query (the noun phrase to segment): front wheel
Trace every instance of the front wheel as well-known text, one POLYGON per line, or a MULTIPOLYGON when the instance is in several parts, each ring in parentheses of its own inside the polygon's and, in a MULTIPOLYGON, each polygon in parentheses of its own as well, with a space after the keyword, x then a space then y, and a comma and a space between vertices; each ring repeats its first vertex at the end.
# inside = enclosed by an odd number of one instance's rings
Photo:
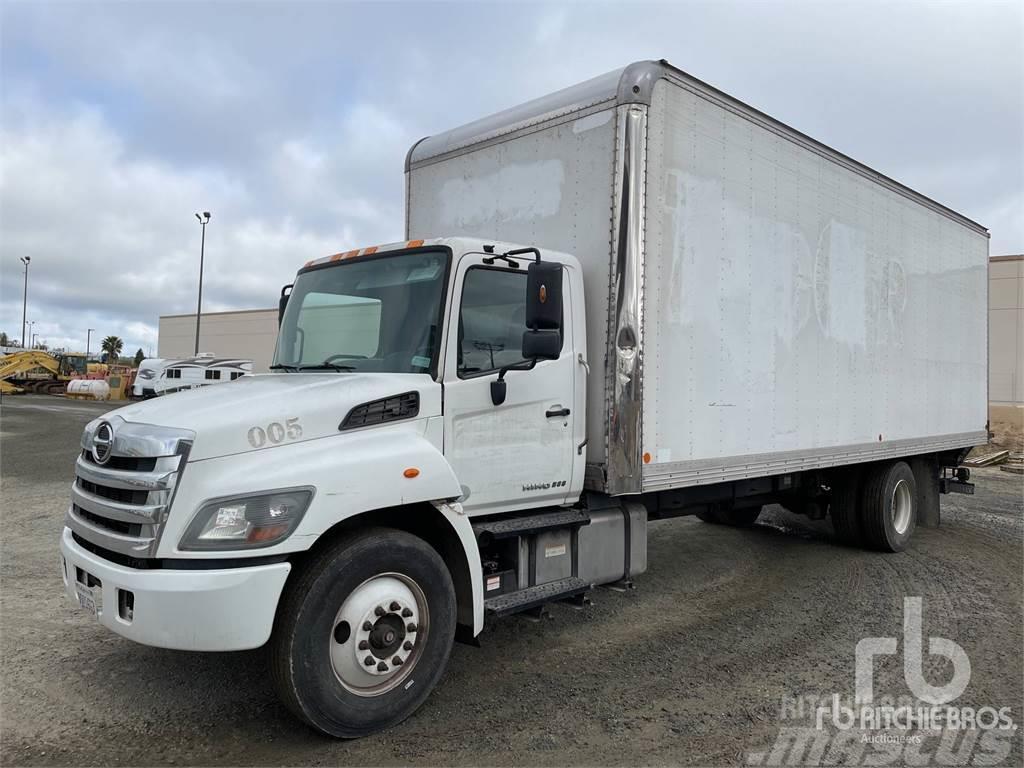
POLYGON ((321 732, 334 737, 356 738, 393 726, 411 715, 424 701, 443 674, 452 646, 456 620, 455 594, 449 571, 435 550, 419 538, 400 530, 368 529, 341 540, 319 553, 302 569, 283 595, 270 645, 273 682, 280 698, 294 714, 321 732))

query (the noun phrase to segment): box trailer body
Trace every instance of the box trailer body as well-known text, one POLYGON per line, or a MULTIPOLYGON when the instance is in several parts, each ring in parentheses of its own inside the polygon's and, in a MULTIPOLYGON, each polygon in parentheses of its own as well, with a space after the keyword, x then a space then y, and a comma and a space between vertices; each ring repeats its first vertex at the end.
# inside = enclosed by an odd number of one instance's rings
POLYGON ((144 644, 195 651, 245 650, 269 644, 271 680, 288 709, 324 734, 354 738, 383 729, 414 713, 441 677, 455 638, 473 642, 488 620, 583 597, 597 585, 627 586, 647 568, 647 520, 694 515, 713 525, 751 526, 767 503, 832 523, 839 541, 890 553, 906 549, 917 524, 938 524, 940 492, 974 490, 960 460, 970 446, 986 441, 986 232, 982 227, 661 62, 643 62, 416 144, 407 155, 407 239, 311 258, 281 292, 275 361, 267 374, 250 374, 249 362, 196 359, 177 364, 206 382, 238 377, 231 387, 198 387, 102 414, 85 427, 59 550, 66 595, 111 631, 144 644))
POLYGON ((662 62, 642 62, 416 144, 406 157, 408 238, 448 233, 525 242, 572 253, 584 264, 590 371, 587 399, 587 487, 611 493, 639 493, 952 449, 987 441, 987 366, 986 273, 988 234, 983 227, 662 62))

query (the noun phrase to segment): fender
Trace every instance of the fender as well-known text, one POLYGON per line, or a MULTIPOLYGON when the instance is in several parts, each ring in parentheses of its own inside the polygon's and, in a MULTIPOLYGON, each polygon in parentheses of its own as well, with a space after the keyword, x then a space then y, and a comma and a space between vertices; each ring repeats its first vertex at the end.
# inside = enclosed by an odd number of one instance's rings
POLYGON ((313 486, 315 495, 299 527, 288 539, 272 547, 234 552, 188 552, 188 558, 284 554, 306 550, 329 528, 351 516, 382 508, 457 499, 462 493, 454 472, 440 450, 441 417, 369 427, 268 449, 189 462, 183 471, 157 553, 161 557, 182 557, 178 543, 189 522, 203 505, 210 500, 293 487, 313 486), (418 470, 414 477, 406 477, 406 470, 418 470))
POLYGON ((455 502, 434 503, 434 505, 451 525, 459 539, 467 560, 472 593, 473 613, 473 637, 477 635, 483 630, 484 615, 483 575, 481 561, 476 538, 471 525, 469 517, 465 513, 461 503, 455 502))
POLYGON ((191 462, 185 467, 157 553, 159 557, 249 557, 299 552, 309 549, 324 532, 347 518, 379 509, 431 503, 451 526, 461 544, 469 567, 473 602, 473 632, 478 633, 483 627, 482 569, 476 541, 469 519, 455 500, 462 494, 457 478, 441 451, 441 418, 433 418, 376 426, 263 450, 191 462), (298 486, 312 486, 315 490, 313 500, 296 532, 277 546, 233 552, 181 552, 178 546, 182 534, 198 510, 210 500, 298 486), (419 470, 415 477, 405 477, 408 469, 419 470))

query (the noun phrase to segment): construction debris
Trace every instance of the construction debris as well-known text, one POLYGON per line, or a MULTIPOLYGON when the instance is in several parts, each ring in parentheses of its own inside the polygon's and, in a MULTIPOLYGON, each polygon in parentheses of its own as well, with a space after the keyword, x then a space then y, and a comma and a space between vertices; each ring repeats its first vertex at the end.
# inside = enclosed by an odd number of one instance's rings
MULTIPOLYGON (((972 455, 962 462, 964 466, 971 467, 979 467, 996 465, 1006 461, 1011 453, 1007 450, 996 450, 988 453, 980 453, 977 455, 972 455)), ((976 451, 981 450, 976 447, 976 451)))
POLYGON ((1011 454, 1005 462, 999 467, 1003 471, 1024 475, 1024 454, 1011 454))

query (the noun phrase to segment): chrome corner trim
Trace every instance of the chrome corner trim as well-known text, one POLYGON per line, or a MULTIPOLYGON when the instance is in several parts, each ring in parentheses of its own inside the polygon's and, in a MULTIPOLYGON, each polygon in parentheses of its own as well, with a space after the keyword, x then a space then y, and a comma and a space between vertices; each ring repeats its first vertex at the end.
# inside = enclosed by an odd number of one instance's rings
POLYGON ((642 341, 645 166, 647 122, 647 107, 640 105, 620 107, 620 131, 617 148, 620 158, 619 174, 621 183, 613 244, 614 261, 612 266, 611 289, 613 300, 606 386, 611 395, 608 434, 607 487, 611 494, 638 493, 642 490, 642 341))
POLYGON ((116 415, 108 415, 90 422, 84 429, 80 446, 85 450, 92 452, 96 433, 100 425, 107 422, 113 430, 113 443, 111 455, 125 457, 158 457, 173 456, 179 453, 182 443, 195 441, 195 431, 127 421, 116 415))

